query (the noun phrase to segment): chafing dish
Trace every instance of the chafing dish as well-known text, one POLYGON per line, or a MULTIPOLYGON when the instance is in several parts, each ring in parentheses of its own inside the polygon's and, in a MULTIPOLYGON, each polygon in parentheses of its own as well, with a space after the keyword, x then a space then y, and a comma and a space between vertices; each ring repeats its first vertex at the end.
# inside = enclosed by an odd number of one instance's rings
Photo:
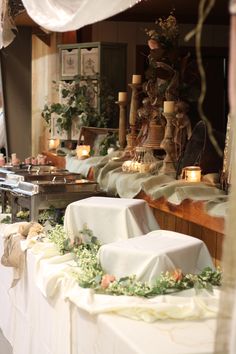
POLYGON ((6 179, 9 175, 14 174, 20 175, 23 176, 23 180, 26 181, 52 181, 56 178, 55 177, 59 179, 62 178, 67 180, 67 181, 79 179, 81 178, 81 174, 69 172, 68 170, 64 169, 59 169, 53 166, 33 166, 29 165, 28 168, 13 167, 10 169, 4 168, 0 168, 0 179, 2 176, 2 180, 6 179))
POLYGON ((16 215, 20 209, 28 209, 30 213, 30 220, 38 221, 39 210, 51 208, 52 207, 59 209, 65 209, 67 205, 75 201, 96 195, 104 195, 104 193, 100 191, 99 186, 96 182, 83 179, 72 180, 68 180, 64 177, 53 176, 56 177, 51 181, 34 181, 30 182, 20 181, 15 188, 9 188, 8 192, 12 214, 12 220, 14 223, 17 219, 16 215))
POLYGON ((25 179, 24 178, 23 176, 10 173, 9 175, 8 173, 4 179, 0 181, 0 188, 5 189, 11 189, 16 188, 19 184, 21 182, 25 179))

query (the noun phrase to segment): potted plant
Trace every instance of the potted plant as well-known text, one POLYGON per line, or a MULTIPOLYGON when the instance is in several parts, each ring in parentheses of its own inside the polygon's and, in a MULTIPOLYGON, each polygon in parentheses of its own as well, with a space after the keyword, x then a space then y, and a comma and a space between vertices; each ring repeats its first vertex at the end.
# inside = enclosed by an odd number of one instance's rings
POLYGON ((74 81, 70 82, 62 81, 58 84, 54 82, 56 88, 59 92, 60 96, 60 102, 48 104, 45 104, 41 115, 51 130, 53 124, 52 120, 55 119, 55 125, 58 135, 67 132, 70 138, 73 122, 76 122, 77 128, 82 126, 103 127, 107 127, 109 123, 112 119, 116 111, 115 100, 107 84, 105 79, 102 79, 98 76, 94 77, 77 76, 74 81))

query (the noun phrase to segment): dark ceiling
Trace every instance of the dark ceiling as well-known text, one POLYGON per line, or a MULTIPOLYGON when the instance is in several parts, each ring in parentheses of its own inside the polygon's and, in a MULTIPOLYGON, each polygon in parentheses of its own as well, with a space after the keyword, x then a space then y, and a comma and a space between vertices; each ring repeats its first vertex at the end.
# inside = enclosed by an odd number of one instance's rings
MULTIPOLYGON (((176 9, 174 11, 179 23, 196 23, 198 16, 198 7, 201 0, 143 0, 133 7, 113 17, 112 20, 127 21, 144 21, 151 22, 162 16, 166 17, 170 13, 172 9, 176 9)), ((217 24, 229 24, 228 0, 215 0, 215 4, 213 8, 206 21, 206 23, 217 24)))
MULTIPOLYGON (((143 0, 131 8, 107 20, 127 21, 150 22, 154 22, 157 18, 168 16, 173 9, 175 9, 174 13, 179 23, 196 23, 198 16, 198 7, 201 0, 143 0)), ((229 23, 228 0, 215 0, 215 4, 210 14, 205 22, 211 24, 222 24, 226 25, 229 23)), ((28 17, 26 12, 22 13, 15 18, 17 25, 24 25, 35 26, 34 22, 28 17)), ((11 0, 11 5, 13 9, 16 8, 20 12, 22 4, 20 0, 11 0)))

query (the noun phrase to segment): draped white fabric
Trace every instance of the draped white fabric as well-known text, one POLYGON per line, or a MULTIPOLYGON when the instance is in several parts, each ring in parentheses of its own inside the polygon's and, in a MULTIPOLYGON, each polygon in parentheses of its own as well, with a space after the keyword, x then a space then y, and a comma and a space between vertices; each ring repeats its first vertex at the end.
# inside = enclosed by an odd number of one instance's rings
POLYGON ((15 36, 13 30, 17 30, 9 14, 8 7, 8 0, 1 0, 0 3, 0 49, 4 47, 6 47, 14 40, 15 36))
POLYGON ((35 22, 46 29, 57 32, 64 32, 78 29, 86 25, 103 20, 127 9, 140 1, 141 0, 65 0, 22 0, 28 14, 35 22))
POLYGON ((235 181, 236 175, 236 154, 235 149, 236 117, 236 0, 230 0, 230 7, 231 18, 230 25, 230 46, 229 69, 229 99, 231 123, 231 132, 230 137, 231 155, 230 157, 231 161, 230 166, 231 184, 229 199, 229 206, 226 227, 226 234, 223 251, 223 273, 224 271, 223 283, 217 327, 216 340, 215 354, 236 354, 236 271, 236 240, 235 236, 236 222, 235 214, 236 210, 235 204, 236 196, 236 185, 235 181))

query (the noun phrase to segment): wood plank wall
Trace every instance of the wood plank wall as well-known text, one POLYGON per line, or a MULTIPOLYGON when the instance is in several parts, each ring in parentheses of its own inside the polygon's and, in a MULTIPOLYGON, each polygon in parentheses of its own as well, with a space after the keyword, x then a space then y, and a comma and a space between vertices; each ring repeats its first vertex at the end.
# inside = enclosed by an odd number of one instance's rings
POLYGON ((183 219, 176 216, 155 208, 152 208, 154 213, 155 217, 159 224, 161 229, 169 230, 178 232, 195 237, 203 241, 206 245, 212 257, 213 261, 216 266, 220 265, 221 261, 223 240, 224 236, 223 234, 209 229, 183 219))

